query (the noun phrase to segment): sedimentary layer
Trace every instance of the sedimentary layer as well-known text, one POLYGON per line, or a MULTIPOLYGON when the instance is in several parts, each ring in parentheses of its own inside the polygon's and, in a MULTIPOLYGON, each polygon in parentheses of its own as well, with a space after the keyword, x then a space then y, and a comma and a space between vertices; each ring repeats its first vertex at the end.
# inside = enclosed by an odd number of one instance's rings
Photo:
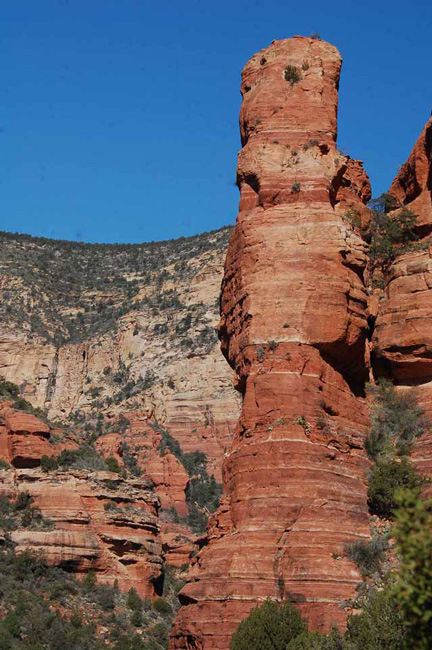
POLYGON ((364 204, 370 197, 370 186, 362 165, 337 151, 337 93, 342 58, 336 48, 322 41, 298 37, 273 43, 250 59, 242 72, 241 147, 236 178, 241 192, 239 216, 229 245, 222 288, 220 334, 223 353, 234 370, 243 405, 233 444, 225 459, 223 472, 226 500, 211 526, 208 545, 201 551, 180 596, 182 604, 171 638, 171 649, 227 650, 232 632, 253 607, 264 599, 291 596, 316 628, 325 628, 346 618, 341 602, 355 595, 358 571, 343 555, 344 543, 368 537, 365 473, 367 463, 363 449, 363 437, 367 421, 362 389, 367 373, 367 294, 365 286, 366 246, 344 216, 352 210, 368 219, 364 204))
MULTIPOLYGON (((400 169, 388 192, 399 202, 395 214, 407 208, 417 217, 416 231, 418 238, 409 251, 397 256, 384 274, 384 287, 381 293, 373 339, 373 359, 376 376, 383 376, 391 379, 400 391, 415 388, 420 403, 431 419, 432 415, 431 401, 432 395, 432 257, 430 244, 432 229, 432 118, 426 124, 405 164, 400 169)), ((432 473, 432 434, 426 431, 415 444, 413 458, 423 472, 430 477, 432 473)))

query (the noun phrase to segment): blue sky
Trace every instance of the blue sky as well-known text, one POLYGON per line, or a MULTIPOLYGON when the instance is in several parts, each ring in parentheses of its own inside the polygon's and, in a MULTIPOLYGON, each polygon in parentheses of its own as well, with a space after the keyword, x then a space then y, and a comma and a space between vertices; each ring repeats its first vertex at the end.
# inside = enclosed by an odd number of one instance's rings
POLYGON ((214 2, 191 0, 16 0, 2 3, 0 58, 2 109, 0 113, 0 229, 48 237, 103 242, 137 242, 186 236, 235 222, 239 194, 234 184, 237 151, 239 147, 238 123, 240 71, 248 58, 275 39, 318 32, 341 50, 344 60, 340 92, 339 146, 352 156, 364 160, 376 196, 387 189, 400 164, 405 160, 431 111, 431 49, 432 3, 422 0, 403 1, 363 0, 292 2, 288 0, 221 0, 214 2))

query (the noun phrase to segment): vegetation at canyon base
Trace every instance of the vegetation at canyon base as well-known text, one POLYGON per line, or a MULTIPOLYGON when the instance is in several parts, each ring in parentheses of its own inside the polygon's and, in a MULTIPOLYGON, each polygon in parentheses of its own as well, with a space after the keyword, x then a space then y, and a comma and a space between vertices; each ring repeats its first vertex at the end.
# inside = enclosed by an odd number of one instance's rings
POLYGON ((361 608, 361 612, 348 617, 346 634, 342 635, 336 628, 327 634, 309 631, 307 622, 291 602, 273 602, 269 600, 255 608, 234 634, 230 646, 232 650, 350 650, 430 650, 432 635, 432 501, 426 502, 420 496, 426 481, 410 462, 409 455, 414 441, 429 425, 413 390, 397 391, 390 382, 381 379, 376 386, 369 387, 369 397, 371 401, 371 427, 365 446, 372 463, 368 487, 368 502, 371 514, 394 521, 393 528, 385 532, 375 533, 370 541, 359 541, 345 547, 346 555, 357 564, 364 580, 358 586, 358 600, 350 605, 361 608), (393 538, 393 550, 398 562, 383 573, 382 566, 390 549, 389 536, 393 538))
POLYGON ((90 570, 80 582, 71 574, 59 568, 47 566, 43 555, 29 550, 17 553, 11 538, 12 531, 49 525, 43 519, 27 493, 20 493, 15 501, 0 497, 0 650, 113 650, 163 650, 167 648, 169 630, 178 605, 177 594, 183 583, 178 577, 179 570, 166 565, 163 596, 153 601, 140 599, 133 588, 126 594, 120 592, 116 585, 97 585, 95 574, 90 570))
POLYGON ((364 601, 361 614, 353 614, 348 619, 347 630, 344 636, 334 628, 328 635, 308 631, 307 621, 301 618, 299 612, 289 601, 278 603, 269 601, 254 609, 247 619, 241 623, 230 644, 230 650, 324 650, 430 650, 432 635, 432 538, 430 534, 432 527, 432 502, 424 503, 414 492, 406 491, 399 494, 399 508, 396 514, 395 538, 399 564, 398 570, 387 577, 387 583, 384 589, 375 591, 364 601))

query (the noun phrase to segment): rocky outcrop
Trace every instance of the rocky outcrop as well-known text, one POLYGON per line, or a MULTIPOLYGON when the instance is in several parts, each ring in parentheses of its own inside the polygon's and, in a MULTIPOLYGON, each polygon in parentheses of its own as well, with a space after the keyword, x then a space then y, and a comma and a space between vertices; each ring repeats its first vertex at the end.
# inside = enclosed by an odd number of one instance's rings
POLYGON ((11 537, 18 550, 31 549, 42 552, 48 563, 82 575, 93 569, 98 582, 113 585, 116 580, 120 589, 126 591, 133 586, 142 597, 151 597, 161 593, 162 577, 162 548, 158 516, 158 502, 148 481, 139 479, 125 481, 115 473, 78 470, 45 474, 39 469, 0 470, 0 495, 13 499, 21 492, 29 493, 49 524, 39 528, 19 529, 12 532, 11 537))
POLYGON ((298 37, 276 42, 250 59, 243 72, 240 126, 243 147, 239 154, 237 179, 241 194, 238 220, 229 245, 222 288, 220 334, 222 349, 236 375, 236 385, 243 397, 243 408, 232 446, 224 462, 225 502, 210 525, 208 545, 201 551, 191 571, 189 582, 180 594, 182 604, 172 634, 171 649, 227 650, 232 632, 258 601, 290 596, 308 616, 314 628, 325 628, 346 618, 340 602, 353 596, 359 576, 354 566, 341 554, 345 543, 368 536, 365 472, 367 464, 362 446, 367 419, 361 389, 366 376, 367 297, 364 280, 367 258, 365 245, 344 216, 349 209, 365 215, 364 202, 370 198, 370 186, 360 163, 341 154, 336 148, 337 96, 341 59, 337 49, 322 41, 298 37))
POLYGON ((432 203, 431 199, 432 185, 432 117, 426 124, 407 161, 400 169, 388 192, 402 204, 408 206, 418 217, 418 228, 423 235, 430 233, 432 229, 432 203))
POLYGON ((44 473, 39 468, 42 456, 57 456, 65 449, 78 449, 78 444, 71 432, 55 430, 31 414, 16 410, 7 402, 0 405, 0 460, 11 465, 11 469, 0 471, 0 495, 14 500, 20 492, 29 493, 49 524, 13 531, 12 538, 18 550, 29 548, 41 551, 49 563, 83 576, 92 568, 99 582, 113 584, 116 580, 120 589, 127 591, 133 586, 142 597, 161 595, 164 563, 180 567, 186 566, 197 549, 197 539, 185 522, 188 512, 185 492, 190 479, 183 466, 171 452, 160 450, 161 434, 149 426, 145 414, 131 413, 129 428, 122 434, 114 433, 99 437, 94 447, 102 457, 115 459, 123 471, 121 475, 112 472, 71 469, 44 473), (141 472, 139 476, 125 478, 125 468, 131 464, 141 472))
POLYGON ((124 454, 126 449, 128 456, 133 458, 136 465, 152 482, 164 510, 175 510, 179 517, 187 517, 188 511, 185 499, 185 494, 189 479, 187 472, 177 458, 168 450, 160 452, 161 434, 149 425, 144 414, 135 413, 129 413, 129 427, 123 434, 110 434, 100 437, 96 442, 96 448, 105 458, 114 457, 122 467, 125 463, 124 454))
POLYGON ((44 455, 50 455, 54 453, 53 448, 49 441, 51 434, 50 427, 33 415, 15 410, 8 405, 0 405, 0 457, 5 461, 12 464, 15 467, 36 467, 40 465, 40 458, 44 455))
MULTIPOLYGON (((427 122, 406 163, 402 166, 388 192, 396 198, 402 209, 407 208, 417 216, 417 232, 420 238, 409 251, 398 256, 384 274, 385 285, 380 300, 373 339, 373 355, 376 374, 392 379, 401 391, 415 386, 420 402, 428 416, 432 418, 432 333, 430 324, 432 316, 432 257, 429 237, 432 232, 432 119, 427 122)), ((427 431, 416 443, 413 458, 425 474, 432 477, 432 435, 427 431)))
POLYGON ((409 208, 417 217, 417 229, 420 239, 411 250, 397 257, 385 274, 385 289, 380 304, 374 335, 374 353, 377 365, 382 373, 387 372, 399 383, 425 383, 432 379, 432 334, 430 326, 432 291, 432 263, 429 245, 430 235, 432 228, 432 118, 424 128, 407 161, 401 168, 389 191, 403 208, 409 208))

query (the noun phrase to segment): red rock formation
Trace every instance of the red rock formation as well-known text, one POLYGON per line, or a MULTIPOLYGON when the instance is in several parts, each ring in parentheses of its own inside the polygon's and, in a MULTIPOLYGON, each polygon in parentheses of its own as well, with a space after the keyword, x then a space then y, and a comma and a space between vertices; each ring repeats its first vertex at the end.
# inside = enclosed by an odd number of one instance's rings
MULTIPOLYGON (((421 238, 412 251, 399 255, 384 275, 385 287, 379 306, 373 340, 374 365, 377 374, 393 378, 400 391, 416 385, 419 400, 430 418, 432 415, 432 333, 430 325, 432 314, 432 254, 430 246, 430 234, 432 230, 432 118, 425 126, 406 163, 402 166, 388 192, 395 197, 401 205, 410 209, 418 218, 418 232, 421 238)), ((432 434, 427 433, 417 442, 413 457, 420 467, 428 476, 432 476, 432 434)))
POLYGON ((198 549, 196 536, 194 536, 186 525, 180 523, 176 524, 171 521, 167 522, 161 522, 161 537, 165 560, 168 565, 179 567, 184 567, 190 564, 191 559, 198 549))
MULTIPOLYGON (((113 584, 116 579, 121 590, 128 590, 133 586, 142 597, 161 595, 163 554, 159 512, 160 504, 152 478, 144 473, 142 477, 124 479, 116 473, 73 469, 44 473, 38 468, 42 455, 55 456, 63 449, 76 447, 76 442, 64 435, 60 442, 51 440, 51 428, 33 415, 14 410, 5 402, 0 408, 0 458, 14 466, 9 470, 0 470, 0 494, 14 499, 19 492, 28 492, 33 498, 35 504, 52 524, 49 528, 18 530, 11 533, 18 550, 30 548, 42 551, 49 563, 82 574, 93 568, 99 582, 113 584)), ((171 507, 177 507, 182 513, 185 508, 184 481, 179 488, 178 472, 170 471, 178 461, 173 457, 167 460, 165 455, 160 462, 164 468, 167 462, 167 485, 158 485, 159 491, 171 507)), ((165 526, 164 544, 168 552, 173 548, 173 563, 184 564, 191 552, 184 533, 181 541, 169 535, 165 526)), ((103 455, 116 457, 122 463, 124 444, 119 434, 110 434, 99 439, 96 446, 103 455)), ((146 424, 152 435, 143 437, 142 427, 135 425, 130 432, 130 441, 136 437, 157 455, 157 434, 146 424)))
POLYGON ((49 443, 50 433, 50 427, 32 415, 15 410, 6 404, 3 404, 0 409, 0 458, 10 463, 15 467, 35 467, 39 465, 41 456, 53 454, 53 446, 49 443))
POLYGON ((204 416, 209 418, 206 422, 201 422, 197 419, 194 421, 179 421, 179 418, 172 420, 170 419, 164 424, 169 431, 178 441, 185 453, 196 451, 200 451, 206 454, 208 463, 207 467, 209 474, 213 474, 219 483, 222 479, 222 464, 224 453, 230 446, 236 422, 228 418, 223 420, 215 421, 212 414, 205 411, 204 416))
POLYGON ((130 426, 123 434, 110 434, 100 437, 96 443, 96 448, 106 458, 113 456, 121 466, 124 465, 124 448, 136 459, 137 465, 145 475, 151 480, 161 505, 160 517, 161 521, 161 535, 165 560, 169 564, 179 567, 188 564, 193 554, 197 549, 196 537, 186 525, 173 521, 173 511, 180 518, 186 518, 189 512, 186 502, 186 489, 189 482, 189 477, 183 466, 173 454, 167 450, 161 453, 160 449, 161 435, 150 426, 145 417, 139 413, 128 414, 130 426))
POLYGON ((144 479, 126 480, 111 472, 92 472, 81 470, 43 474, 40 469, 24 469, 14 471, 0 471, 0 494, 13 498, 20 492, 28 492, 34 499, 34 503, 52 524, 52 529, 14 530, 11 535, 19 550, 27 548, 41 551, 49 564, 61 567, 79 574, 86 574, 92 568, 95 572, 98 582, 112 584, 117 580, 120 589, 127 591, 133 586, 142 597, 153 596, 160 592, 162 568, 162 550, 158 519, 158 502, 148 481, 144 479))
POLYGON ((401 203, 408 206, 418 217, 418 223, 422 228, 423 234, 429 233, 432 228, 432 203, 431 199, 432 185, 432 117, 426 124, 409 157, 398 173, 390 188, 389 193, 401 203))
POLYGON ((423 250, 413 250, 397 257, 385 275, 385 295, 380 304, 374 335, 374 353, 380 367, 387 370, 398 382, 425 382, 432 378, 432 335, 430 324, 432 297, 432 265, 430 249, 428 245, 432 224, 432 118, 424 128, 407 161, 401 168, 389 191, 402 205, 410 209, 417 217, 419 234, 423 236, 423 250))
POLYGON ((336 148, 337 93, 341 60, 337 49, 322 41, 299 37, 276 42, 250 59, 243 72, 240 126, 243 147, 239 155, 237 178, 241 193, 240 211, 227 255, 222 292, 220 332, 223 352, 236 372, 237 386, 243 396, 243 408, 232 447, 224 463, 225 502, 209 527, 209 543, 199 555, 181 595, 182 605, 171 637, 171 649, 227 650, 232 632, 258 601, 290 595, 309 617, 314 628, 325 628, 346 618, 340 602, 354 595, 358 574, 353 565, 340 556, 345 543, 368 535, 368 527, 362 439, 366 423, 364 403, 359 397, 362 382, 366 378, 365 343, 367 329, 366 294, 363 278, 366 265, 365 245, 342 216, 350 207, 364 214, 364 201, 371 197, 368 180, 360 164, 339 153, 336 148), (295 67, 301 78, 296 84, 285 79, 287 66, 295 67))
POLYGON ((189 481, 189 477, 184 467, 174 455, 168 450, 160 452, 161 435, 150 426, 143 415, 134 412, 127 415, 131 426, 122 434, 110 434, 100 437, 96 442, 96 449, 106 458, 112 456, 122 465, 124 464, 123 455, 124 447, 135 458, 137 465, 151 480, 164 510, 175 510, 180 517, 185 517, 188 513, 185 491, 189 481))

